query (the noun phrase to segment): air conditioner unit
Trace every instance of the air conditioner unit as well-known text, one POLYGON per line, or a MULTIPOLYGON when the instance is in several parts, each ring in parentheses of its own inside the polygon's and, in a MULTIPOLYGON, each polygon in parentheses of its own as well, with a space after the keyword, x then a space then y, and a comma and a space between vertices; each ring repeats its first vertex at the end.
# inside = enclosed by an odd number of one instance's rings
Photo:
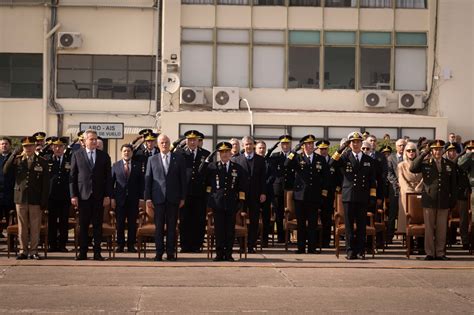
POLYGON ((204 88, 196 87, 181 87, 180 90, 180 104, 190 104, 188 105, 197 104, 204 104, 204 88))
POLYGON ((387 96, 386 92, 381 92, 371 91, 373 92, 368 92, 364 93, 364 105, 365 107, 376 108, 382 108, 387 106, 387 96))
POLYGON ((58 48, 63 49, 71 49, 78 48, 82 46, 82 37, 81 33, 73 32, 58 32, 58 40, 57 44, 58 48))
POLYGON ((218 110, 239 110, 239 87, 213 87, 213 109, 218 110))
POLYGON ((421 92, 407 91, 405 92, 400 92, 399 95, 399 109, 422 109, 424 108, 423 97, 423 93, 421 92))

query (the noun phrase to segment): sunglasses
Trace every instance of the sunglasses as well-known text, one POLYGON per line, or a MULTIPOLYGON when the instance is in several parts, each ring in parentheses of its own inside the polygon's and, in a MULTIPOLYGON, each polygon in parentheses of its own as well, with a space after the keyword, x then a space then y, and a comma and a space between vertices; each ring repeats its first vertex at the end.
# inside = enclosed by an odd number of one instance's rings
POLYGON ((412 153, 417 151, 414 149, 407 149, 406 151, 412 153))
POLYGON ((363 147, 363 148, 360 149, 364 151, 368 151, 371 149, 367 147, 363 147))

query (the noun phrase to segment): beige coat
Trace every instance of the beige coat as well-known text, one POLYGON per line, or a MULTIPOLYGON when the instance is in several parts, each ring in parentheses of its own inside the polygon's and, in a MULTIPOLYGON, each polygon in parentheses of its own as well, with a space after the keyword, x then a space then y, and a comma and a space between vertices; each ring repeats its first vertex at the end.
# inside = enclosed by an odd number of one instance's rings
POLYGON ((398 233, 406 233, 406 193, 421 192, 422 188, 422 173, 413 173, 409 171, 410 166, 412 161, 405 160, 398 164, 398 177, 400 189, 399 208, 397 230, 398 233))

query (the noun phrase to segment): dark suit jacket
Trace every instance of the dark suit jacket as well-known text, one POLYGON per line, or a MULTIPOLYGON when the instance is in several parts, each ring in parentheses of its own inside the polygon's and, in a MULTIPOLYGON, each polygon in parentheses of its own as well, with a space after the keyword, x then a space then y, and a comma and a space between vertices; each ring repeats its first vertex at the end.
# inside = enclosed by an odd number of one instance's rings
POLYGON ((161 154, 154 155, 148 159, 145 178, 145 200, 152 200, 154 204, 162 204, 166 202, 178 204, 181 200, 185 200, 187 186, 185 160, 181 154, 169 153, 170 157, 168 173, 165 176, 165 173, 161 154))
POLYGON ((246 177, 246 201, 255 201, 259 202, 259 198, 261 194, 266 194, 266 168, 265 159, 261 156, 254 153, 253 162, 248 162, 245 154, 233 157, 232 161, 240 165, 243 170, 246 177))
POLYGON ((354 202, 368 204, 371 197, 376 197, 376 186, 375 163, 372 158, 362 153, 361 161, 357 164, 356 160, 351 150, 349 150, 342 155, 338 160, 331 159, 329 163, 340 170, 343 176, 342 189, 342 202, 354 202))
POLYGON ((46 157, 48 165, 50 176, 50 199, 57 200, 70 201, 69 180, 71 165, 70 156, 65 154, 64 155, 60 165, 54 159, 54 155, 50 155, 46 157))
POLYGON ((398 172, 398 166, 399 162, 396 153, 392 153, 387 159, 388 169, 387 177, 389 182, 393 189, 397 194, 397 196, 399 191, 398 172))
POLYGON ((284 192, 286 177, 290 176, 290 177, 294 175, 292 169, 289 169, 284 166, 286 159, 286 155, 282 152, 278 152, 272 154, 269 159, 270 166, 275 179, 273 183, 273 189, 274 195, 279 196, 283 196, 284 192))
POLYGON ((141 170, 141 164, 137 161, 130 161, 129 175, 127 179, 124 169, 124 163, 122 159, 113 164, 112 169, 113 198, 115 199, 118 206, 122 208, 125 204, 126 200, 130 200, 130 204, 138 206, 139 199, 143 199, 144 187, 144 176, 141 170))
POLYGON ((5 205, 11 207, 13 210, 14 206, 13 196, 14 194, 15 176, 14 172, 10 170, 9 172, 3 173, 3 167, 6 162, 12 154, 11 152, 5 156, 0 156, 0 172, 3 177, 3 181, 0 185, 0 205, 5 205))
POLYGON ((97 200, 101 200, 105 197, 111 197, 112 195, 111 160, 108 154, 100 150, 96 150, 96 160, 93 168, 91 166, 88 159, 86 150, 82 148, 73 153, 71 160, 70 182, 70 191, 71 197, 77 197, 82 200, 87 200, 91 197, 97 200))
POLYGON ((184 148, 180 148, 175 151, 178 154, 182 154, 185 160, 187 184, 187 195, 190 196, 205 197, 205 179, 203 175, 199 173, 199 167, 204 160, 209 156, 210 152, 202 148, 197 147, 196 159, 188 147, 184 148))

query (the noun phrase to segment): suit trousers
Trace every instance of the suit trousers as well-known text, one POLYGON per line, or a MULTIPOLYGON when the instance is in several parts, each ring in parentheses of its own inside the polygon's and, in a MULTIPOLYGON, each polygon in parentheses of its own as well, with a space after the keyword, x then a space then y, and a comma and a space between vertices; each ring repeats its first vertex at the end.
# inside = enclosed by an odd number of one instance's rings
POLYGON ((138 201, 126 199, 125 204, 121 206, 117 206, 117 244, 120 246, 125 246, 125 228, 127 228, 127 246, 129 249, 134 247, 136 242, 137 223, 138 213, 138 201))
POLYGON ((79 200, 79 216, 80 234, 79 238, 80 242, 80 254, 86 255, 88 250, 89 232, 89 227, 92 223, 93 233, 93 242, 94 240, 93 249, 95 254, 100 254, 101 250, 102 233, 103 215, 104 217, 103 199, 99 200, 91 197, 87 200, 79 200))
POLYGON ((390 202, 388 218, 387 235, 387 239, 390 240, 394 237, 395 231, 395 223, 398 215, 399 207, 399 192, 395 191, 392 185, 390 185, 389 192, 389 204, 390 202))
POLYGON ((328 192, 328 193, 325 207, 322 207, 321 212, 322 235, 322 246, 326 248, 330 246, 331 235, 332 223, 332 216, 334 212, 334 204, 335 192, 333 191, 328 192))
POLYGON ((41 223, 41 219, 42 213, 39 205, 23 204, 16 204, 16 208, 18 221, 19 237, 20 244, 21 254, 32 255, 38 253, 38 247, 40 235, 41 223), (30 240, 30 246, 27 245, 30 240))
POLYGON ((65 248, 67 243, 68 237, 68 223, 70 204, 70 200, 58 200, 50 199, 48 203, 48 241, 50 249, 65 248))
POLYGON ((253 200, 249 199, 251 200, 246 200, 246 204, 245 208, 249 217, 249 222, 248 229, 249 227, 248 236, 248 247, 249 249, 253 249, 256 247, 256 243, 258 238, 258 232, 260 213, 260 202, 257 200, 253 200))
POLYGON ((180 240, 181 248, 185 250, 200 250, 204 240, 206 221, 206 202, 205 193, 203 192, 202 196, 187 196, 184 207, 179 211, 180 217, 180 240))
POLYGON ((178 204, 167 202, 159 204, 154 204, 155 212, 154 220, 156 228, 155 233, 156 255, 163 255, 165 248, 164 238, 165 232, 165 224, 166 226, 166 251, 167 255, 173 255, 176 251, 176 237, 177 239, 176 230, 177 222, 178 218, 179 206, 178 204))
POLYGON ((363 254, 365 253, 366 231, 367 211, 367 204, 355 202, 343 202, 344 210, 344 218, 346 233, 346 251, 348 255, 352 255, 363 254), (356 225, 355 235, 354 233, 354 222, 356 225))
POLYGON ((262 203, 260 204, 261 208, 262 220, 262 243, 264 244, 268 244, 268 235, 272 232, 273 226, 270 225, 271 217, 271 200, 269 199, 262 203))
POLYGON ((297 200, 295 200, 295 209, 297 221, 297 244, 298 250, 305 251, 306 247, 306 240, 308 245, 308 251, 314 251, 316 248, 318 210, 314 203, 297 200))
POLYGON ((285 238, 284 225, 283 227, 284 217, 284 195, 276 195, 273 200, 273 208, 275 212, 276 224, 278 238, 278 242, 280 243, 284 242, 285 238))
POLYGON ((229 257, 232 255, 234 239, 235 239, 236 212, 230 210, 218 209, 213 211, 215 232, 216 244, 216 255, 219 257, 229 257))
POLYGON ((435 257, 440 257, 445 255, 446 240, 447 230, 447 224, 449 209, 445 209, 423 208, 424 219, 425 229, 425 251, 427 255, 435 257))

